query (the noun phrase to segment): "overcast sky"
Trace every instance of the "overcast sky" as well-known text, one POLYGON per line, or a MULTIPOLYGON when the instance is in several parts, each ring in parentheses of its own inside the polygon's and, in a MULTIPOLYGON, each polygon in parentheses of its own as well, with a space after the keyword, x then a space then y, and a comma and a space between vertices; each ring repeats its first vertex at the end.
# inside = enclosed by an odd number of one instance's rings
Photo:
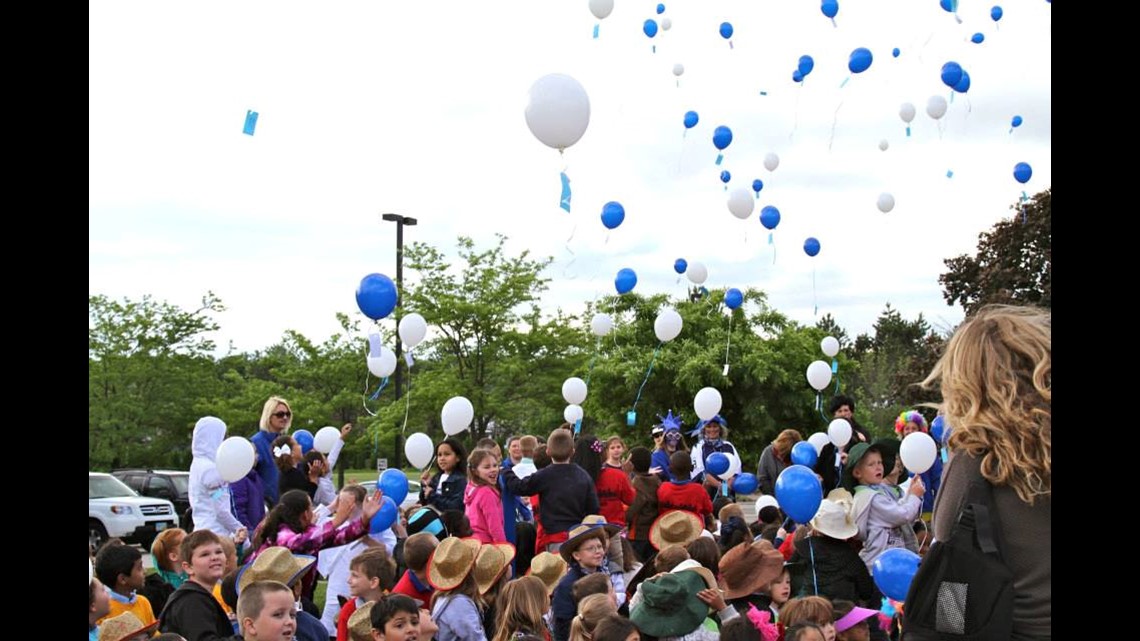
POLYGON ((829 312, 853 335, 870 329, 888 301, 908 319, 922 313, 938 328, 959 323, 963 310, 946 305, 937 281, 945 258, 975 251, 978 234, 989 229, 1025 191, 1030 195, 1051 186, 1051 5, 1043 0, 1007 2, 1000 23, 990 19, 991 2, 959 1, 959 22, 934 0, 841 0, 835 27, 813 0, 665 1, 666 13, 656 16, 656 2, 617 0, 595 39, 587 0, 468 2, 151 2, 90 3, 90 292, 114 297, 150 295, 190 309, 211 289, 227 304, 216 340, 246 352, 272 345, 290 328, 319 341, 336 331, 336 311, 359 315, 352 293, 365 273, 395 274, 395 225, 380 220, 382 211, 416 217, 420 225, 405 230, 405 241, 426 241, 453 256, 458 234, 488 248, 497 232, 509 236, 509 249, 554 257, 543 307, 578 312, 596 296, 613 292, 613 275, 624 266, 638 272, 637 293, 683 293, 671 266, 679 256, 708 266, 708 287, 763 288, 774 308, 807 325, 829 312), (590 126, 562 158, 531 135, 523 116, 529 88, 541 76, 558 72, 577 78, 590 97, 590 126), (969 93, 954 95, 945 116, 937 122, 924 112, 931 95, 952 99, 939 70, 952 59, 972 76, 969 93), (751 219, 739 221, 728 210, 721 169, 731 171, 730 190, 761 178, 765 184, 751 219), (625 224, 610 232, 600 224, 601 207, 611 199, 624 204, 625 224), (711 140, 716 125, 728 125, 735 135, 720 167, 711 140), (779 208, 782 218, 770 246, 758 212, 769 203, 779 208), (856 46, 873 51, 871 68, 852 76, 846 64, 856 46), (560 173, 565 167, 573 190, 571 213, 559 209, 560 173), (812 55, 815 68, 801 85, 790 77, 801 55, 812 55), (650 40, 642 32, 643 21, 668 17, 673 25, 650 40), (918 108, 909 138, 898 112, 903 101, 918 108), (1011 175, 1016 162, 1030 163, 1034 176, 1024 187, 1011 175), (241 134, 248 109, 260 112, 254 137, 241 134), (823 251, 810 259, 801 248, 808 235, 819 239, 823 251), (897 206, 885 215, 875 205, 880 193, 892 193, 897 206), (698 111, 701 122, 686 133, 682 121, 686 110, 698 111), (731 45, 717 31, 724 20, 735 27, 731 45), (781 158, 774 173, 762 166, 769 151, 781 158), (1014 114, 1025 123, 1010 133, 1014 114))

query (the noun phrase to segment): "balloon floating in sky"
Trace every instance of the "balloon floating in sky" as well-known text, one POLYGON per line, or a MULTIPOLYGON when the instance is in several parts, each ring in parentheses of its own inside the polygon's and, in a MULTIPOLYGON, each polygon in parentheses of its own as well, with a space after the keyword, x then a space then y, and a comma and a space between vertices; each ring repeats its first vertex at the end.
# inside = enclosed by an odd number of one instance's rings
POLYGON ((731 143, 733 138, 732 132, 730 128, 722 125, 717 127, 714 131, 713 140, 713 144, 717 149, 722 151, 728 147, 731 143))
POLYGON ((731 38, 734 32, 732 24, 728 22, 722 22, 719 28, 719 32, 722 37, 727 40, 731 38))
POLYGON ((633 269, 627 268, 622 268, 617 274, 615 278, 615 287, 618 294, 622 294, 627 293, 633 289, 637 282, 637 276, 633 269))
POLYGON ((665 9, 665 5, 660 3, 659 3, 656 8, 656 14, 660 14, 664 13, 665 9))
POLYGON ((780 221, 781 215, 779 211, 776 207, 770 205, 764 207, 761 211, 760 220, 761 224, 768 230, 774 230, 778 225, 780 221))
POLYGON ((885 139, 881 139, 878 145, 878 148, 882 151, 886 151, 889 147, 889 142, 885 139))
POLYGON ((934 95, 929 98, 926 107, 926 111, 930 117, 936 120, 942 118, 946 113, 948 106, 946 99, 939 95, 934 95))
POLYGON ((958 6, 958 0, 940 0, 940 7, 947 12, 952 13, 956 13, 958 6))
POLYGON ((990 14, 991 18, 994 22, 998 22, 1003 16, 1003 11, 1001 6, 995 6, 991 10, 990 14))
POLYGON ((614 4, 614 0, 589 0, 589 9, 594 16, 600 20, 606 18, 612 12, 614 4))
POLYGON ((684 74, 684 67, 681 63, 676 63, 673 68, 673 74, 678 77, 684 74))
POLYGON ((848 68, 853 73, 857 74, 863 72, 871 66, 873 57, 871 51, 865 48, 860 47, 852 51, 849 58, 848 68))
POLYGON ((803 78, 809 75, 814 68, 814 59, 809 55, 804 55, 799 58, 797 69, 803 78))
POLYGON ((647 37, 652 38, 658 33, 658 25, 655 20, 651 19, 646 19, 643 25, 643 31, 647 37))
POLYGON ((892 57, 897 58, 899 57, 900 53, 900 49, 896 47, 892 49, 892 57))
POLYGON ((667 31, 671 29, 672 22, 670 17, 663 17, 660 24, 662 30, 667 31))
POLYGON ((763 182, 759 179, 755 179, 752 183, 752 189, 756 194, 758 198, 760 192, 763 188, 763 182))
POLYGON ((395 283, 385 275, 377 273, 365 275, 356 289, 356 300, 359 308, 364 315, 374 321, 382 319, 388 316, 396 306, 398 295, 395 283))
POLYGON ((895 207, 895 200, 892 194, 883 192, 878 198, 877 205, 880 211, 884 213, 890 212, 895 207))
POLYGON ((960 65, 957 62, 951 61, 944 64, 941 69, 941 80, 948 87, 952 88, 960 81, 963 71, 960 65))
POLYGON ((779 159, 778 155, 773 152, 769 152, 765 157, 763 162, 764 166, 768 171, 773 172, 776 170, 779 165, 779 159))
POLYGON ((792 76, 793 81, 798 83, 803 81, 803 75, 798 69, 793 71, 792 76))
POLYGON ((724 298, 725 305, 730 309, 736 309, 740 307, 743 302, 743 294, 738 288, 731 288, 726 291, 724 298))
POLYGON ((614 200, 605 204, 602 210, 601 216, 601 220, 604 226, 608 229, 614 229, 621 225, 625 217, 625 212, 623 206, 614 200))
POLYGON ((699 119, 699 115, 694 111, 687 111, 684 116, 684 125, 687 130, 693 127, 698 123, 699 119))
POLYGON ((977 32, 971 37, 971 41, 976 44, 979 44, 983 42, 985 38, 981 32, 977 32))
POLYGON ((722 182, 727 184, 731 179, 731 175, 729 171, 723 169, 720 175, 720 179, 722 182))
POLYGON ((677 258, 674 263, 674 269, 677 274, 684 274, 688 266, 687 261, 683 258, 677 258))
POLYGON ((916 114, 916 107, 911 103, 905 102, 900 105, 899 114, 900 118, 906 123, 912 122, 916 114))
POLYGON ((1015 179, 1020 183, 1023 184, 1027 183, 1030 179, 1032 175, 1032 168, 1028 163, 1020 162, 1015 165, 1013 174, 1015 179))
POLYGON ((544 144, 560 151, 575 144, 583 135, 589 123, 590 111, 589 99, 583 86, 575 79, 567 75, 554 73, 544 76, 538 80, 531 86, 525 111, 525 117, 528 127, 536 138, 544 144))
POLYGON ((755 202, 751 194, 747 188, 737 188, 732 191, 727 202, 728 207, 733 216, 743 220, 751 216, 754 210, 755 202))
POLYGON ((821 248, 820 243, 815 237, 808 237, 804 243, 804 252, 810 257, 814 257, 819 253, 821 248))
POLYGON ((707 268, 701 263, 695 261, 689 264, 689 267, 686 273, 688 279, 695 285, 701 285, 707 280, 708 274, 707 268))
POLYGON ((839 8, 837 0, 822 0, 821 5, 821 11, 826 17, 834 19, 838 12, 839 8))
POLYGON ((970 85, 970 77, 967 71, 963 70, 962 75, 959 81, 953 88, 956 91, 960 93, 964 93, 968 92, 970 85))
POLYGON ((1020 126, 1023 122, 1023 118, 1019 115, 1015 115, 1012 119, 1011 123, 1011 127, 1015 128, 1020 126))

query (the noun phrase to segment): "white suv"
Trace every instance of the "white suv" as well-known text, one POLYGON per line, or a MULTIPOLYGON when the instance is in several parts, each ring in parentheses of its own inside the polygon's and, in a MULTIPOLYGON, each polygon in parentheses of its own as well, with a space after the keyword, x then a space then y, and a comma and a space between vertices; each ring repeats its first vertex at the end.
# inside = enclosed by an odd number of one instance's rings
POLYGON ((172 503, 167 500, 140 496, 117 478, 105 473, 89 472, 89 540, 93 550, 97 548, 110 537, 118 537, 129 543, 136 543, 148 548, 159 531, 177 526, 178 520, 172 503))

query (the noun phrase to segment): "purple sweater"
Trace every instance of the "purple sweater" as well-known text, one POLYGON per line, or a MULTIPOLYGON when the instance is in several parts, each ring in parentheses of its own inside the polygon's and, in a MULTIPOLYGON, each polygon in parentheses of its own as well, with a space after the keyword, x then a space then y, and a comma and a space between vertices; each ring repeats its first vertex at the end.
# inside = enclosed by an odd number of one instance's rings
POLYGON ((265 516, 265 496, 261 478, 255 466, 245 477, 230 485, 230 489, 234 514, 243 525, 252 533, 265 516))

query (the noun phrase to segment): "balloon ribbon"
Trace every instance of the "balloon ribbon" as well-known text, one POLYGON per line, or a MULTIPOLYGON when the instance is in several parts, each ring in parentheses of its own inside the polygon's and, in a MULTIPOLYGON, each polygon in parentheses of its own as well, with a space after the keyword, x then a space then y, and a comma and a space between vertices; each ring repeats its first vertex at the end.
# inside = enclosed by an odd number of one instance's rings
POLYGON ((726 344, 726 354, 724 371, 724 375, 728 376, 727 375, 729 364, 729 352, 731 340, 731 331, 734 318, 730 309, 730 322, 728 330, 728 338, 726 344))
POLYGON ((647 372, 639 389, 631 410, 635 410, 638 402, 639 402, 642 391, 652 371, 655 360, 657 355, 664 343, 662 340, 655 349, 647 372))
POLYGON ((722 163, 723 159, 723 155, 722 153, 718 153, 715 163, 718 167, 722 163))
POLYGON ((385 376, 381 381, 379 386, 375 392, 370 396, 370 400, 377 400, 381 392, 386 386, 388 384, 389 378, 385 376))
POLYGON ((560 207, 569 213, 571 205, 571 194, 570 181, 564 170, 560 174, 562 188, 560 200, 560 207))
POLYGON ((593 39, 597 39, 599 35, 599 30, 600 24, 595 24, 593 28, 593 39))

